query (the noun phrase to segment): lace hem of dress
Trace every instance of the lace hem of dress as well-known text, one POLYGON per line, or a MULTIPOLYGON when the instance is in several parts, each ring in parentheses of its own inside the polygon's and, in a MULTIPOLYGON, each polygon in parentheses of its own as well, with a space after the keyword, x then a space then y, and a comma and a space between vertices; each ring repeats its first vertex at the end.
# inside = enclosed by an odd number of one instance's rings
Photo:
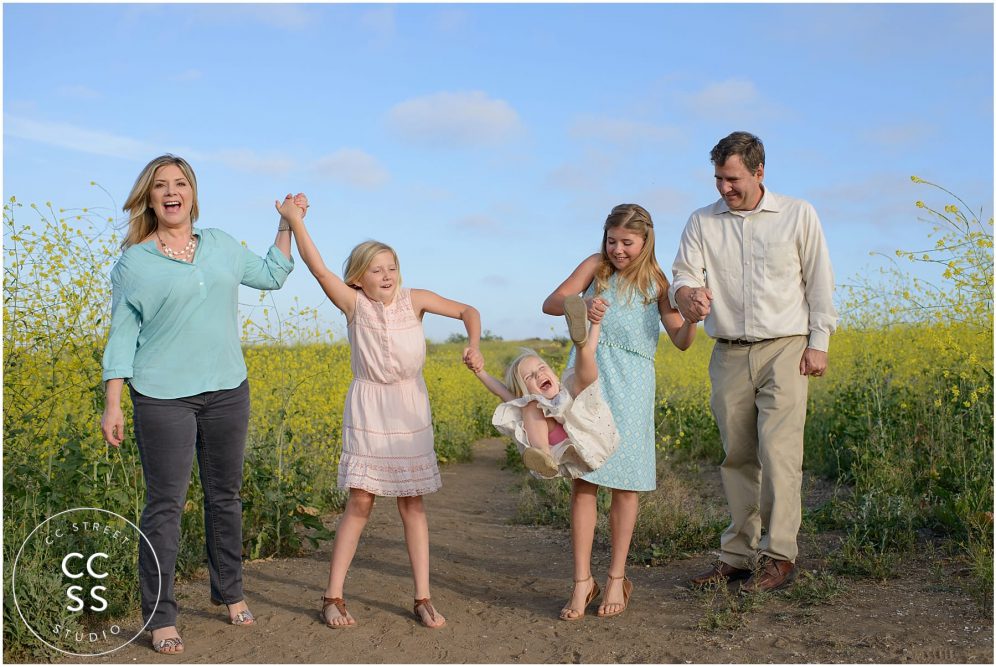
POLYGON ((441 480, 434 452, 420 457, 379 457, 346 453, 340 459, 337 484, 341 488, 359 488, 381 496, 415 496, 435 492, 441 487, 441 480))

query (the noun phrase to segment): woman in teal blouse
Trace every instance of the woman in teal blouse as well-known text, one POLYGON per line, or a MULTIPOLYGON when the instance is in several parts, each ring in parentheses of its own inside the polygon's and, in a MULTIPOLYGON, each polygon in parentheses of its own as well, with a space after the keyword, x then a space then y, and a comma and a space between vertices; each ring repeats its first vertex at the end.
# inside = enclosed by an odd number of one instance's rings
POLYGON ((238 321, 238 285, 270 290, 279 289, 294 266, 290 254, 291 233, 283 220, 265 258, 258 257, 220 229, 193 227, 198 217, 196 176, 187 161, 169 154, 153 159, 139 175, 123 208, 131 215, 122 254, 112 271, 112 314, 109 337, 103 359, 105 407, 101 422, 104 439, 115 447, 123 441, 122 386, 127 382, 133 405, 133 424, 147 490, 140 528, 150 544, 140 541, 139 568, 143 616, 157 653, 180 653, 184 647, 176 628, 177 607, 173 587, 181 519, 195 451, 204 493, 205 528, 212 602, 227 605, 232 624, 249 625, 254 619, 243 598, 241 555, 242 470, 249 412, 247 369, 241 352, 238 321))

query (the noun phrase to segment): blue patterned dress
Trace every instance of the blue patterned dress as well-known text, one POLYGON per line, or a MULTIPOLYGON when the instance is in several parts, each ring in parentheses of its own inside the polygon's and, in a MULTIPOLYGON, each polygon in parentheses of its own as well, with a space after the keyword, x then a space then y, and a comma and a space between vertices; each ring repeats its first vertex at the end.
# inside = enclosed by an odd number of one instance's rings
MULTIPOLYGON (((606 290, 601 295, 610 305, 603 319, 596 356, 604 396, 610 408, 620 435, 620 443, 614 454, 598 469, 582 477, 588 482, 614 489, 638 491, 650 491, 656 488, 655 429, 654 419, 656 378, 654 360, 660 332, 660 315, 656 301, 646 304, 642 295, 634 289, 628 301, 620 297, 617 288, 617 275, 612 275, 606 290)), ((594 295, 594 282, 585 293, 585 298, 594 295)), ((568 366, 574 366, 575 349, 571 351, 568 366)))

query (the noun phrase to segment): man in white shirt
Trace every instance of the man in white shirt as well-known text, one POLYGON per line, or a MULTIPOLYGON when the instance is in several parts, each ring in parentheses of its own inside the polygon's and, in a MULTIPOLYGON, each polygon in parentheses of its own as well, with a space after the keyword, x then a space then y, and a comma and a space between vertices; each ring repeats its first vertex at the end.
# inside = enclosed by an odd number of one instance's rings
POLYGON ((711 569, 691 579, 694 584, 747 579, 740 590, 751 592, 775 590, 789 584, 795 578, 796 540, 801 520, 801 491, 804 429, 809 376, 822 376, 827 369, 827 349, 838 318, 832 302, 833 274, 818 214, 808 202, 775 194, 763 186, 765 152, 761 140, 746 132, 733 132, 710 151, 720 200, 692 213, 686 225, 673 266, 670 300, 687 320, 704 321, 705 332, 716 340, 710 362, 711 402, 726 454, 720 470, 732 521, 721 537, 721 557, 711 569))

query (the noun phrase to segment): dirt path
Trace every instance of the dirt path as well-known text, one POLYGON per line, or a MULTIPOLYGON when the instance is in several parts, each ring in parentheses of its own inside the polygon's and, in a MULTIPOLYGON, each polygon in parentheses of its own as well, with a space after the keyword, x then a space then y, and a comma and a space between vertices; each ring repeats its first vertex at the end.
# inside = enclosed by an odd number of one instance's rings
MULTIPOLYGON (((172 659, 153 654, 145 638, 107 656, 105 662, 310 663, 587 663, 875 662, 993 663, 992 619, 958 591, 947 590, 916 574, 884 584, 856 582, 830 605, 807 607, 777 596, 767 599, 739 629, 703 630, 698 626, 710 609, 706 595, 688 590, 686 578, 710 562, 708 555, 658 568, 629 568, 635 587, 630 609, 618 618, 602 620, 591 614, 580 622, 566 623, 555 618, 569 591, 571 569, 568 531, 513 525, 518 475, 499 469, 505 446, 497 439, 477 443, 474 462, 443 467, 443 490, 427 498, 432 544, 433 602, 448 619, 447 627, 433 632, 417 625, 411 613, 412 587, 399 516, 391 499, 380 499, 362 540, 347 582, 347 600, 359 626, 346 630, 329 630, 318 619, 319 599, 328 571, 328 546, 310 557, 248 563, 245 574, 247 597, 259 622, 250 628, 228 626, 224 612, 208 603, 206 578, 178 586, 185 654, 172 659)), ((596 543, 594 573, 604 582, 608 546, 596 543)))

